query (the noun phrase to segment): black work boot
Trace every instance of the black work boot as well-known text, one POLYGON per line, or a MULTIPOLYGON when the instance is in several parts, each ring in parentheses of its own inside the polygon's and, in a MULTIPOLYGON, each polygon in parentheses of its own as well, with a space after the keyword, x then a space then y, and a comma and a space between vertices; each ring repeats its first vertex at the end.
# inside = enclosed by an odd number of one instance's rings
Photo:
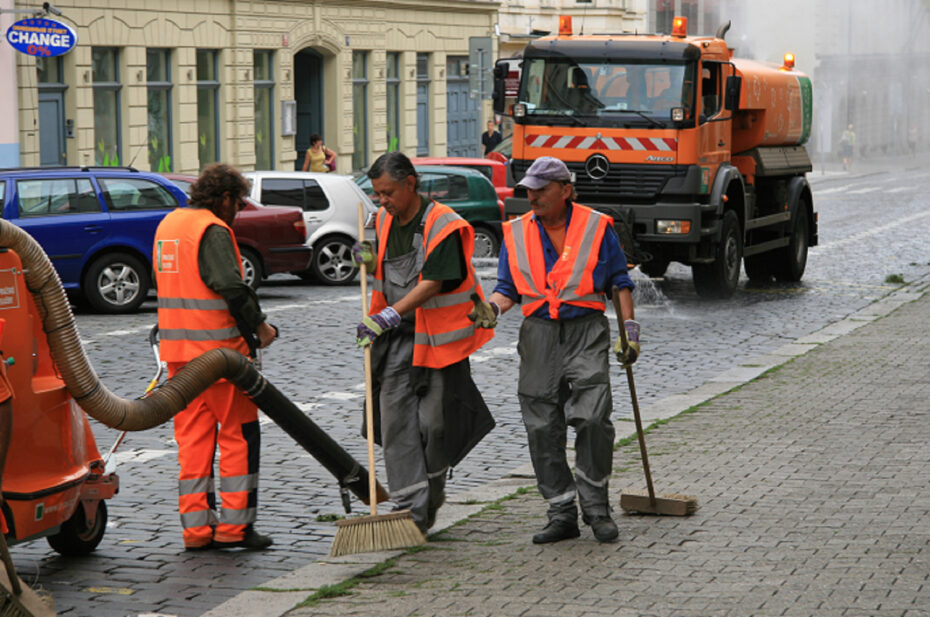
POLYGON ((595 537, 599 542, 608 543, 615 541, 619 534, 617 526, 609 515, 597 515, 591 516, 583 515, 583 522, 591 526, 595 537))
POLYGON ((244 536, 241 540, 228 542, 215 540, 213 542, 213 548, 221 549, 232 548, 241 548, 253 550, 261 550, 269 547, 273 544, 273 540, 268 536, 262 535, 255 531, 250 524, 246 529, 244 536))
POLYGON ((576 538, 580 536, 580 532, 576 521, 561 519, 551 519, 544 528, 543 530, 535 534, 532 539, 534 544, 543 544, 557 542, 566 539, 576 538))

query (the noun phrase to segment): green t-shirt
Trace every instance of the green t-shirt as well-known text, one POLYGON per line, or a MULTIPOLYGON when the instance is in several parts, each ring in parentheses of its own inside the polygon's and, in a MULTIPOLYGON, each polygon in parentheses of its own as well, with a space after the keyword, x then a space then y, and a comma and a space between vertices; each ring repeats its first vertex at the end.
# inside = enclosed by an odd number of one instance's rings
MULTIPOLYGON (((444 281, 442 291, 448 291, 455 288, 464 280, 466 272, 460 234, 452 233, 437 246, 430 254, 423 265, 422 272, 423 279, 429 280, 444 281)), ((413 238, 421 223, 423 216, 430 201, 421 196, 421 208, 410 222, 405 225, 400 225, 396 219, 392 223, 387 242, 387 258, 391 259, 402 256, 414 250, 413 243, 413 238)))

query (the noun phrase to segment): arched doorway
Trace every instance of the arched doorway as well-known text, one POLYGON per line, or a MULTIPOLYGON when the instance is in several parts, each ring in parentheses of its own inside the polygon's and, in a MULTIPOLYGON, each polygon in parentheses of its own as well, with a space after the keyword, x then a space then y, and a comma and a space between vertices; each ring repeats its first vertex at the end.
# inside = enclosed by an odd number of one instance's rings
POLYGON ((323 57, 320 53, 309 47, 299 51, 294 57, 294 88, 297 111, 297 131, 295 145, 297 156, 295 163, 295 169, 300 170, 307 150, 309 146, 309 139, 312 134, 317 133, 327 137, 324 132, 323 57))

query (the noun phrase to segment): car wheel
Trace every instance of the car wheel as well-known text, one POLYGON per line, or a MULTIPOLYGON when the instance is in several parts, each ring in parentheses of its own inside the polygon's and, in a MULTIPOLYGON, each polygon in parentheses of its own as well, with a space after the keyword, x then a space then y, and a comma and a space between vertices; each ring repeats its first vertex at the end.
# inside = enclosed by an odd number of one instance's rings
POLYGON ((96 259, 86 271, 83 281, 83 294, 91 306, 99 312, 111 314, 122 314, 136 311, 146 298, 150 286, 149 267, 143 264, 141 260, 130 254, 118 252, 103 255, 96 259))
POLYGON ((696 264, 692 266, 693 282, 699 296, 711 298, 728 298, 733 295, 737 287, 742 263, 742 237, 738 217, 734 211, 727 211, 722 219, 721 239, 715 260, 709 264, 696 264))
POLYGON ((482 226, 476 226, 475 229, 473 258, 492 258, 498 256, 500 247, 499 241, 495 233, 489 228, 482 226))
POLYGON ((62 524, 58 533, 47 537, 47 542, 55 551, 65 556, 79 556, 86 555, 93 551, 100 542, 106 530, 107 518, 107 507, 105 501, 98 501, 96 517, 92 526, 88 525, 83 504, 79 501, 75 512, 67 521, 62 524))
POLYGON ((240 252, 243 277, 243 281, 247 284, 254 290, 260 286, 263 278, 263 271, 261 259, 258 253, 253 250, 248 248, 240 247, 240 252))
POLYGON ((326 285, 342 285, 350 283, 359 271, 353 260, 351 251, 352 243, 349 239, 337 236, 327 236, 313 244, 313 255, 310 269, 316 280, 326 285))

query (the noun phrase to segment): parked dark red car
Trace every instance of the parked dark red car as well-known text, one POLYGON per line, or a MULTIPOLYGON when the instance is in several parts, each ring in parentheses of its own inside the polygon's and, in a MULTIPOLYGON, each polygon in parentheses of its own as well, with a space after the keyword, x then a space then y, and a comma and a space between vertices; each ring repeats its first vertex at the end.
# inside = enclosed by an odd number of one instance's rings
POLYGON ((477 170, 487 177, 489 181, 493 184, 499 198, 502 202, 513 195, 514 191, 513 187, 507 185, 507 166, 502 161, 486 158, 450 157, 418 157, 410 160, 415 166, 424 165, 436 165, 466 167, 477 170))
MULTIPOLYGON (((262 280, 275 273, 304 271, 308 268, 312 251, 306 244, 307 232, 302 212, 299 208, 282 206, 264 206, 246 197, 246 207, 237 214, 233 227, 241 254, 245 281, 257 289, 262 280)), ((188 195, 192 184, 198 177, 178 174, 163 174, 188 195)))

